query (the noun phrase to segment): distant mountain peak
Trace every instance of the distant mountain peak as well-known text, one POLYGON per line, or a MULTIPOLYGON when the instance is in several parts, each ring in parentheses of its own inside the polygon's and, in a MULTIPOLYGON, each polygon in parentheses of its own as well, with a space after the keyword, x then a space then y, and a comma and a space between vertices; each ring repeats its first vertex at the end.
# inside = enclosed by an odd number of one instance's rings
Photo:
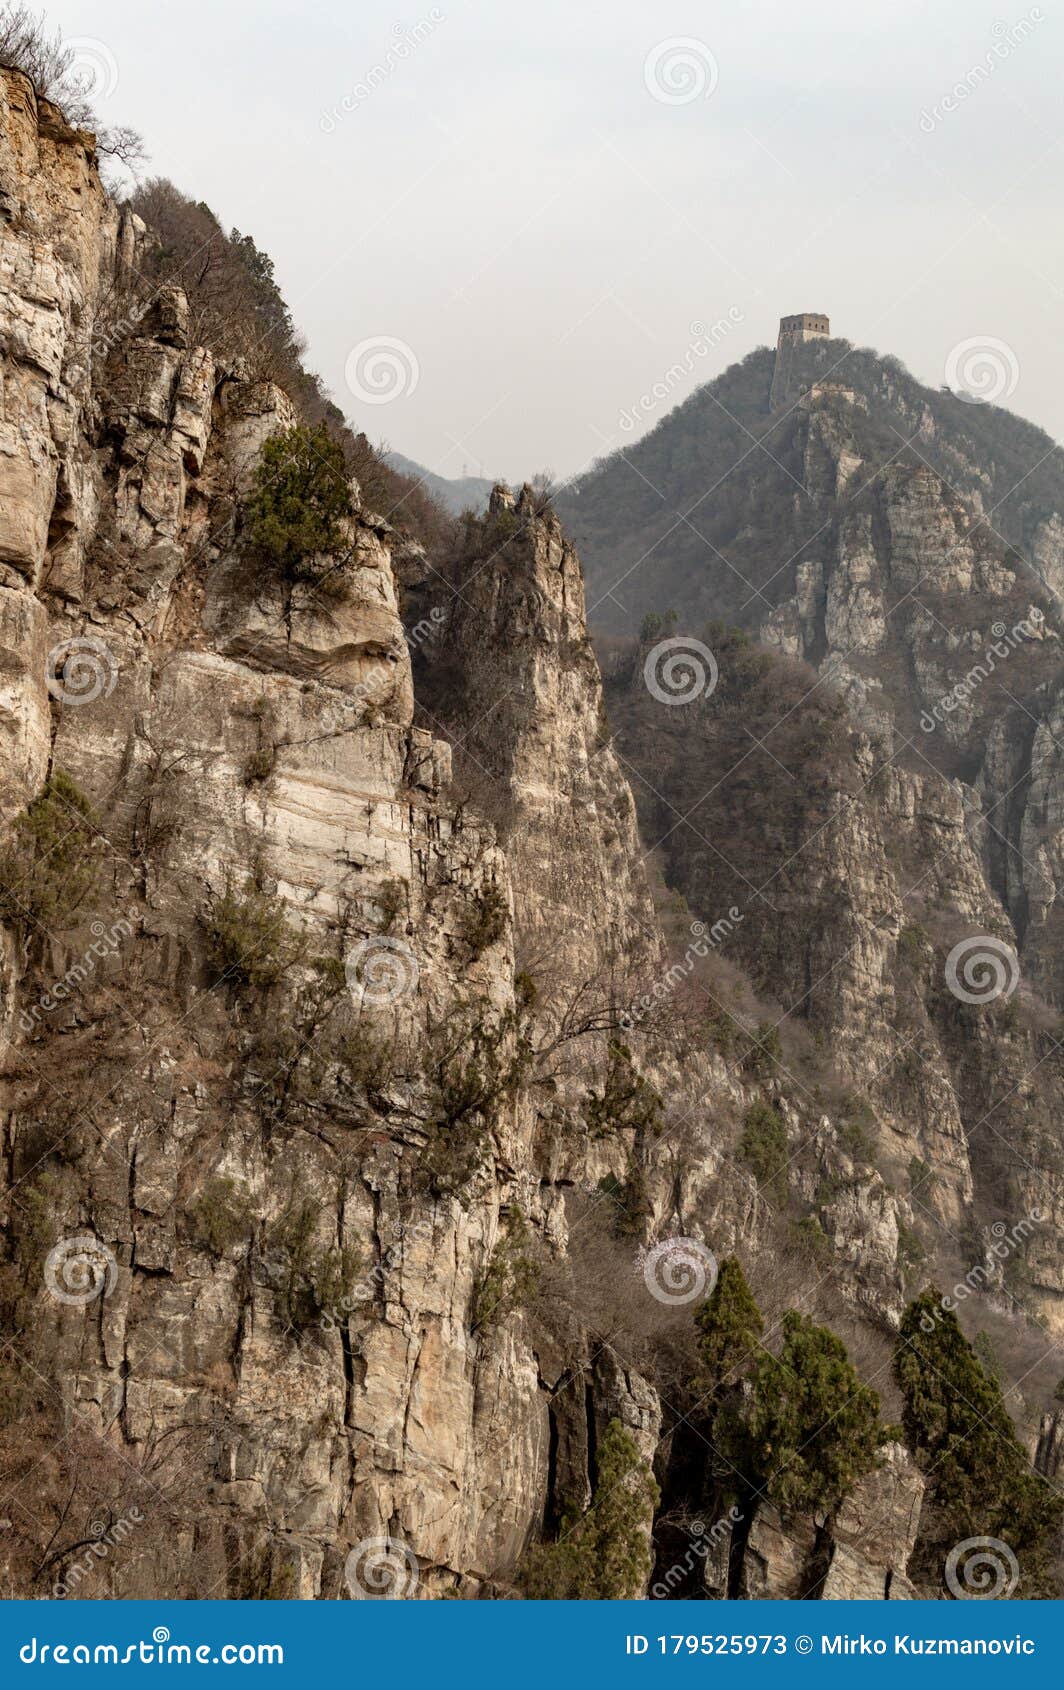
POLYGON ((806 312, 780 318, 772 386, 770 390, 769 409, 774 410, 787 399, 789 390, 795 350, 812 340, 830 338, 830 320, 826 314, 806 312))
POLYGON ((1064 602, 1064 453, 1042 430, 1000 407, 920 384, 897 358, 856 347, 821 330, 825 315, 782 318, 780 334, 794 337, 773 348, 760 347, 688 397, 638 442, 600 461, 555 500, 580 550, 588 583, 589 616, 599 632, 636 632, 645 613, 673 609, 688 627, 719 617, 754 631, 797 590, 800 565, 838 539, 838 527, 855 499, 874 500, 889 472, 930 471, 966 510, 970 520, 1013 552, 1058 601, 1064 602), (824 464, 809 447, 829 414, 836 447, 836 486, 817 479, 824 464))
POLYGON ((403 474, 417 479, 433 497, 449 511, 457 515, 470 508, 478 512, 484 508, 495 484, 493 479, 477 476, 443 477, 399 453, 389 451, 384 454, 385 460, 392 468, 403 474))

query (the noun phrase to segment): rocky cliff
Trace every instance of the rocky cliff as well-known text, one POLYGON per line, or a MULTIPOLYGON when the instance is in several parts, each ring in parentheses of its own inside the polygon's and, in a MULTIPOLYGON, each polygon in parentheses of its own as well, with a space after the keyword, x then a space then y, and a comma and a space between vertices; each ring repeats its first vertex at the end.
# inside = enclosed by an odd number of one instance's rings
MULTIPOLYGON (((832 1318, 882 1388, 922 1205, 946 1228, 980 1238, 1004 1322, 1020 1325, 993 1255, 991 1218, 1043 1204, 1046 1224, 1014 1246, 1039 1319, 1058 1321, 1059 1247, 1044 1158, 1005 1175, 973 1143, 991 1069, 1024 1099, 1016 1130, 1049 1134, 1050 1056, 1032 1079, 1032 1026, 991 1026, 938 1001, 932 939, 909 938, 898 854, 912 852, 931 902, 992 932, 1007 931, 1003 893, 1043 913, 1053 906, 1053 793, 1030 780, 1009 824, 1030 836, 1042 879, 988 878, 960 785, 895 769, 876 789, 876 723, 838 718, 819 796, 843 801, 769 916, 717 878, 731 811, 719 803, 698 870, 643 807, 652 778, 638 736, 611 738, 575 551, 547 503, 499 487, 442 572, 358 488, 331 588, 277 580, 249 543, 245 511, 266 442, 294 422, 292 397, 194 339, 181 289, 144 285, 147 229, 100 189, 91 136, 71 129, 18 71, 0 73, 2 725, 4 1126, 3 1575, 6 1594, 113 1596, 513 1596, 525 1552, 591 1500, 605 1430, 617 1422, 661 1483, 652 1594, 905 1595, 924 1481, 899 1443, 830 1517, 760 1509, 737 1522, 702 1520, 691 1303, 711 1284, 714 1257, 743 1252, 770 1312, 790 1301, 832 1318), (788 1192, 740 1151, 755 1110, 778 1117, 788 1138, 788 1192), (784 1011, 799 988, 812 1005, 797 1053, 769 1039, 768 978, 784 1011), (891 1102, 880 1069, 897 1036, 906 1080, 891 1102), (727 1003, 712 968, 733 936, 727 1003), (874 1100, 875 1127, 858 1114, 855 1092, 874 1100)), ((815 587, 807 641, 801 607, 778 606, 775 642, 816 658, 827 637, 815 587)), ((875 632, 856 562, 837 566, 850 625, 875 632)), ((912 500, 894 522, 898 549, 926 544, 912 500)), ((1017 748, 1007 733, 992 754, 1011 772, 1017 748)), ((661 744, 687 722, 662 705, 661 744)), ((970 560, 1010 600, 1015 584, 970 560)))
POLYGON ((4 73, 4 812, 10 819, 43 793, 59 810, 45 850, 9 862, 4 993, 9 1312, 17 1324, 6 1383, 22 1429, 8 1465, 8 1587, 44 1589, 75 1555, 69 1539, 137 1517, 132 1543, 100 1562, 92 1593, 348 1595, 351 1546, 388 1538, 416 1553, 421 1593, 506 1586, 563 1479, 568 1497, 587 1491, 596 1423, 618 1415, 652 1455, 661 1414, 654 1392, 572 1317, 545 1350, 515 1323, 476 1318, 484 1279, 516 1202, 555 1253, 565 1252, 564 1192, 586 1167, 542 1125, 535 1092, 510 1076, 522 1012, 513 981, 514 888, 525 889, 520 920, 547 933, 578 882, 589 972, 653 918, 638 872, 631 798, 607 753, 553 778, 548 756, 561 692, 575 725, 595 716, 598 681, 582 624, 575 560, 559 575, 555 533, 536 538, 528 585, 531 611, 559 597, 566 628, 543 636, 540 671, 515 712, 496 778, 527 807, 525 850, 509 859, 451 784, 449 745, 413 724, 410 661, 397 609, 390 523, 360 507, 336 596, 282 592, 251 565, 240 541, 240 504, 264 439, 293 420, 288 397, 190 344, 182 294, 136 287, 143 228, 100 191, 89 136, 71 131, 18 73, 4 73), (99 888, 58 930, 34 892, 69 835, 100 864, 99 888), (226 918, 253 941, 238 967, 209 968, 208 953, 226 918), (293 936, 282 981, 276 968, 277 911, 293 936), (599 852, 596 803, 617 832, 611 857, 599 852), (630 884, 611 884, 611 868, 628 853, 630 884), (537 864, 551 857, 555 870, 532 897, 537 864), (268 1009, 248 988, 272 978, 268 1009))
MULTIPOLYGON (((769 355, 756 354, 665 420, 629 454, 607 460, 568 496, 564 508, 592 551, 592 598, 616 620, 619 603, 651 605, 639 644, 610 648, 607 702, 631 768, 646 837, 662 840, 667 876, 708 924, 735 904, 744 915, 726 949, 750 974, 782 1031, 810 1028, 835 1081, 850 1076, 868 1118, 864 1157, 877 1164, 889 1191, 857 1200, 859 1215, 895 1210, 899 1241, 886 1243, 893 1222, 856 1256, 919 1249, 944 1268, 982 1255, 969 1228, 1041 1217, 1008 1275, 1027 1312, 1059 1332, 1061 1161, 1054 1103, 1059 1090, 1061 771, 1060 764, 1061 614, 1046 537, 1063 494, 1057 447, 1008 413, 921 389, 896 363, 825 340, 797 349, 784 405, 768 405, 769 355), (615 513, 639 503, 644 524, 610 564, 601 515, 609 500, 615 513), (647 685, 664 657, 690 665, 675 690, 647 685), (745 645, 750 635, 780 656, 745 645)), ((837 1198, 819 1221, 835 1231, 837 1198)))

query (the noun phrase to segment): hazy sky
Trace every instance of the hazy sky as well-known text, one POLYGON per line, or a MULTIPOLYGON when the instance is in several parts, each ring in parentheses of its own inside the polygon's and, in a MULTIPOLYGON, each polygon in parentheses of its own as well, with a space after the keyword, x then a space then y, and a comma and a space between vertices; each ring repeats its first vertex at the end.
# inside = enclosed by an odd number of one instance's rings
POLYGON ((105 67, 101 116, 142 130, 155 173, 166 174, 268 250, 317 368, 354 424, 443 474, 569 475, 615 444, 637 438, 666 408, 774 334, 780 313, 826 310, 836 334, 900 356, 918 378, 940 384, 952 350, 967 339, 1005 343, 1013 408, 1064 439, 1064 383, 1059 379, 1064 262, 1061 8, 968 0, 684 4, 666 0, 494 0, 282 4, 277 0, 190 0, 162 9, 137 0, 62 0, 48 15, 105 67), (391 398, 371 404, 375 380, 391 398))

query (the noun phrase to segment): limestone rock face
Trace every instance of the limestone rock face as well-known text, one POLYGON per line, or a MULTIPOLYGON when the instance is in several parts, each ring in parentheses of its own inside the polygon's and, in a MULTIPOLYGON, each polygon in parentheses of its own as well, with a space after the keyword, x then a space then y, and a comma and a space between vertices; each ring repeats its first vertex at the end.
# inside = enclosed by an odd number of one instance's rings
POLYGON ((862 1596, 899 1598, 906 1586, 906 1569, 916 1543, 926 1482, 902 1445, 892 1444, 885 1447, 879 1468, 860 1482, 840 1508, 833 1527, 834 1550, 822 1594, 825 1599, 850 1599, 862 1596))
MULTIPOLYGON (((247 380, 190 340, 185 298, 169 287, 142 304, 124 285, 144 227, 114 211, 97 184, 89 137, 64 130, 17 74, 0 73, 6 216, 0 262, 4 400, 0 463, 0 793, 8 820, 61 768, 93 802, 107 862, 96 906, 5 950, 4 1023, 41 1092, 4 1080, 11 1122, 8 1216, 31 1264, 23 1310, 25 1366, 47 1370, 61 1431, 85 1444, 105 1483, 108 1457, 151 1493, 137 1553, 111 1556, 94 1575, 93 1594, 359 1596, 358 1545, 387 1537, 417 1559, 419 1595, 509 1591, 523 1550, 570 1495, 591 1495, 597 1438, 618 1417, 648 1461, 656 1451, 662 1410, 646 1379, 573 1318, 565 1357, 529 1313, 480 1316, 485 1280, 518 1204, 549 1254, 565 1254, 564 1195, 583 1168, 578 1137, 557 1151, 566 1178, 546 1174, 534 1091, 498 1078, 478 1102, 483 1072, 501 1072, 515 1051, 514 921, 554 933, 581 924, 580 957, 619 955, 654 914, 640 870, 633 801, 615 762, 593 744, 599 693, 575 556, 556 530, 538 535, 524 583, 494 575, 497 614, 514 618, 521 654, 511 677, 523 707, 500 750, 502 782, 522 809, 521 847, 504 856, 491 825, 453 791, 450 746, 413 722, 410 655, 399 614, 390 523, 356 505, 336 593, 284 594, 242 546, 239 513, 263 442, 296 415, 280 388, 247 380), (235 979, 205 966, 205 923, 231 897, 249 920, 251 890, 285 918, 288 969, 263 1019, 235 979), (44 1255, 86 1237, 107 1269, 100 1300, 60 1299, 42 1278, 44 1255), (481 1134, 472 1174, 452 1172, 449 1138, 469 1119, 481 1134), (560 1475, 551 1448, 561 1436, 569 1453, 560 1475)), ((22 1589, 30 1562, 15 1549, 6 1567, 10 1589, 22 1589)), ((560 1134, 575 1087, 559 1091, 548 1136, 560 1134)))
MULTIPOLYGON (((1011 596, 1004 560, 962 537, 957 509, 922 476, 886 478, 882 505, 828 536, 765 635, 823 668, 836 658, 861 725, 851 771, 802 866, 757 922, 727 900, 699 914, 721 833, 710 828, 685 911, 664 893, 641 833, 634 792, 655 784, 607 722, 576 551, 544 498, 495 489, 477 556, 462 557, 450 582, 352 487, 353 514, 333 592, 285 589, 249 551, 242 512, 263 443, 297 417, 291 397, 195 343, 181 290, 135 285, 146 229, 100 189, 90 136, 71 131, 19 73, 0 71, 0 811, 18 872, 16 817, 63 772, 92 804, 91 824, 65 799, 94 890, 67 910, 45 870, 64 834, 5 891, 0 984, 6 1238, 0 1294, 16 1325, 2 1396, 17 1405, 13 1526, 2 1547, 4 1594, 46 1596, 70 1573, 66 1548, 46 1572, 49 1521, 136 1523, 77 1589, 91 1596, 360 1598, 382 1552, 406 1595, 514 1596, 523 1554, 594 1495, 598 1446, 614 1420, 663 1482, 662 1519, 696 1500, 671 1452, 701 1409, 691 1376, 692 1306, 730 1250, 815 1290, 828 1275, 802 1255, 742 1134, 766 1109, 788 1143, 790 1191, 834 1265, 839 1308, 882 1347, 904 1303, 921 1209, 953 1231, 985 1224, 1003 1179, 980 1127, 987 1077, 961 1061, 898 861, 901 837, 927 896, 995 935, 1021 919, 1031 967, 1052 978, 1061 865, 1055 715, 1032 754, 1011 732, 987 744, 986 779, 1020 781, 1005 836, 1023 841, 1023 869, 971 813, 972 784, 893 767, 868 798, 892 701, 876 665, 895 651, 889 609, 935 554, 938 591, 1011 596), (836 1087, 801 1083, 733 1030, 687 989, 708 952, 732 942, 735 1002, 770 970, 781 1000, 806 999, 836 1087), (681 924, 679 961, 665 943, 662 914, 681 924), (22 880, 41 896, 19 913, 22 880), (873 1098, 874 1132, 854 1105, 873 1098)), ((741 1554, 718 1534, 699 1594, 904 1594, 922 1483, 895 1449, 831 1527, 760 1511, 741 1554)), ((1021 1267, 1047 1325, 1060 1320, 1064 1194, 1033 1154, 1008 1193, 1042 1215, 1021 1267)), ((1016 1106, 994 1125, 1043 1133, 1045 1098, 1017 1040, 965 1030, 1016 1106)), ((833 499, 861 473, 861 462, 812 405, 808 476, 833 499)), ((931 619, 912 648, 919 708, 957 673, 931 619)), ((987 1241, 986 1280, 1004 1297, 1003 1269, 987 1241)))
POLYGON ((583 583, 578 558, 552 511, 537 512, 532 488, 526 486, 517 497, 500 485, 488 505, 497 554, 486 569, 474 564, 459 585, 433 654, 436 665, 460 668, 461 695, 447 703, 448 723, 459 739, 471 789, 490 777, 492 801, 507 847, 518 892, 518 926, 528 943, 551 941, 571 972, 599 967, 640 947, 656 953, 656 920, 641 867, 635 808, 629 786, 604 729, 601 682, 586 623, 583 583))
MULTIPOLYGON (((627 667, 613 650, 606 698, 624 768, 631 770, 644 838, 661 841, 668 879, 703 923, 737 909, 724 950, 761 991, 760 1017, 784 1035, 801 1021, 852 1088, 849 1123, 814 1105, 815 1074, 796 1038, 768 1088, 789 1129, 791 1179, 845 1270, 845 1296, 893 1324, 916 1276, 989 1282, 980 1249, 1019 1226, 1004 1283, 994 1274, 994 1317, 1023 1328, 1029 1313, 1061 1330, 1062 1168, 1053 1122, 1059 1085, 1061 850, 1061 611, 1017 549, 1006 546, 983 517, 974 462, 957 465, 957 484, 926 463, 893 458, 853 467, 871 448, 864 411, 825 387, 809 390, 786 438, 797 458, 801 495, 786 487, 811 537, 789 569, 777 570, 745 615, 776 652, 785 705, 744 679, 744 653, 722 633, 720 683, 709 697, 661 710, 642 683, 643 646, 627 667), (845 732, 824 721, 807 737, 797 725, 831 696, 845 701, 845 732), (982 996, 954 972, 971 958, 989 970, 982 996)), ((717 996, 732 1027, 749 1031, 753 1017, 723 979, 717 996)), ((760 521, 755 510, 734 540, 750 549, 760 521)), ((1052 522, 1040 530, 1048 575, 1052 522)), ((906 417, 914 439, 929 418, 906 417)))
POLYGON ((1059 1475, 1064 1457, 1064 1415, 1058 1410, 1044 1416, 1041 1424, 1035 1462, 1036 1469, 1050 1479, 1054 1479, 1059 1475))
POLYGON ((766 1505, 760 1509, 748 1538, 743 1561, 743 1578, 739 1593, 742 1598, 750 1600, 806 1600, 815 1594, 816 1582, 811 1571, 817 1539, 815 1523, 805 1517, 786 1522, 775 1508, 766 1505))
POLYGON ((886 1445, 877 1469, 858 1482, 829 1525, 802 1518, 787 1518, 770 1506, 759 1507, 744 1547, 739 1595, 758 1600, 820 1599, 825 1600, 912 1599, 916 1594, 905 1573, 918 1537, 925 1483, 906 1450, 898 1444, 886 1445))
POLYGON ((1064 603, 1064 520, 1056 512, 1039 522, 1032 537, 1031 547, 1033 559, 1043 581, 1059 605, 1064 603))
POLYGON ((2 736, 3 808, 7 820, 39 790, 47 773, 50 749, 50 713, 46 679, 48 671, 47 617, 42 603, 30 593, 10 588, 0 588, 0 732, 2 736))
MULTIPOLYGON (((1046 518, 1033 533, 1032 560, 1049 592, 1040 594, 1036 575, 1002 545, 971 493, 964 497, 931 468, 896 465, 877 473, 858 509, 844 502, 835 525, 827 519, 822 561, 800 563, 794 590, 762 621, 761 638, 811 663, 846 694, 850 708, 886 759, 904 761, 904 744, 911 741, 917 765, 961 778, 972 793, 967 821, 983 874, 1010 916, 1031 986, 1056 1005, 1062 1001, 1058 923, 1061 891, 1060 707, 1063 629, 1055 574, 1059 518, 1046 518)), ((835 500, 834 484, 851 454, 848 421, 833 403, 813 403, 805 445, 805 484, 815 496, 835 500)))

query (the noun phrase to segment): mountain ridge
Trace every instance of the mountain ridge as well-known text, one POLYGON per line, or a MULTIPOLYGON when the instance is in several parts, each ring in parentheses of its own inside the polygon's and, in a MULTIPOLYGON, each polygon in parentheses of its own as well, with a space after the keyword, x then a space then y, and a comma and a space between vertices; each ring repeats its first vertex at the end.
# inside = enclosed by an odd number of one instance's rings
POLYGON ((439 475, 398 452, 387 450, 383 454, 386 462, 398 472, 419 484, 451 514, 457 516, 469 509, 480 512, 485 505, 494 484, 490 479, 477 476, 450 478, 439 475))
POLYGON ((594 625, 608 632, 635 632, 643 613, 673 609, 688 623, 720 614, 735 615, 749 627, 756 622, 749 602, 776 577, 750 549, 750 500, 756 495, 776 502, 776 529, 767 532, 762 516, 752 541, 762 553, 767 539, 777 552, 776 569, 787 568, 816 538, 817 528, 786 508, 789 494, 800 490, 801 427, 811 404, 850 410, 850 448, 861 463, 863 484, 889 462, 932 468, 1016 548, 1058 599, 1064 592, 1064 451, 1040 429, 1006 410, 924 387, 897 361, 825 337, 794 348, 789 354, 795 387, 783 411, 771 412, 769 398, 777 357, 772 348, 758 348, 690 396, 631 447, 607 457, 561 492, 557 501, 584 558, 594 625))
MULTIPOLYGON (((31 77, 0 70, 0 135, 9 289, 0 295, 6 433, 0 461, 0 1021, 4 1110, 0 1477, 11 1506, 0 1571, 9 1595, 277 1599, 596 1597, 907 1599, 950 1592, 950 1550, 994 1532, 1030 1596, 1053 1590, 1061 1435, 1052 1357, 1064 1325, 1064 1175, 1059 1140, 1059 917, 1064 805, 1056 619, 997 539, 967 536, 967 507, 925 464, 891 465, 865 505, 843 508, 854 437, 848 409, 822 394, 790 435, 785 499, 738 488, 753 560, 796 497, 829 538, 755 618, 763 643, 718 623, 695 688, 669 663, 682 631, 660 620, 620 646, 604 685, 589 637, 581 562, 545 487, 494 488, 487 510, 454 525, 415 503, 299 366, 283 300, 244 284, 270 275, 262 253, 225 236, 221 302, 137 213, 102 191, 92 138, 37 98, 31 77), (1002 663, 1013 697, 970 679, 982 623, 1000 612, 1021 631, 1002 663), (963 706, 935 716, 924 766, 900 756, 912 709, 964 688, 963 706), (980 998, 956 954, 976 941, 998 961, 1001 985, 980 998), (98 1522, 136 1522, 136 1535, 82 1568, 98 1522), (256 363, 262 304, 282 333, 280 362, 256 363)), ((192 202, 156 194, 183 221, 192 202)))

